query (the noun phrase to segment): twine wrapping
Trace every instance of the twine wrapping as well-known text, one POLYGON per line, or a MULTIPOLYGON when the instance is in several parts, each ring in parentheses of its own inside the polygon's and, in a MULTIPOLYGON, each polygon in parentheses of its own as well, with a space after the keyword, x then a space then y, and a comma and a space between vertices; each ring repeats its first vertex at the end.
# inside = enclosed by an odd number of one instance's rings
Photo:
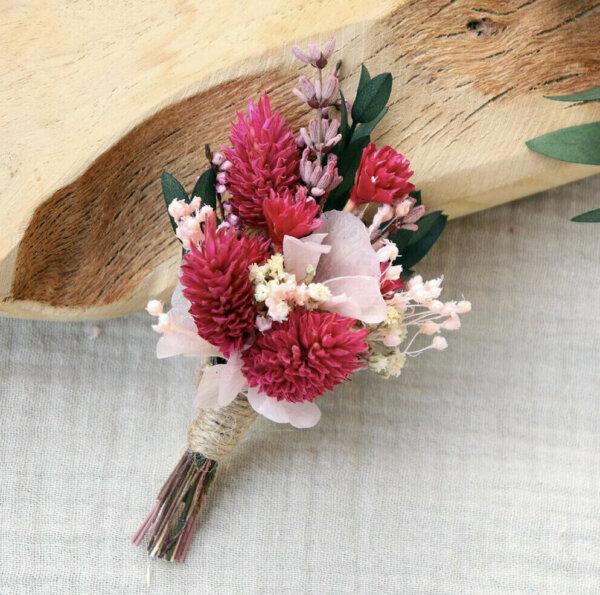
POLYGON ((201 453, 207 459, 220 462, 228 457, 257 417, 257 413, 250 405, 245 395, 240 393, 229 405, 219 409, 201 410, 196 418, 188 428, 188 448, 193 451, 201 453))

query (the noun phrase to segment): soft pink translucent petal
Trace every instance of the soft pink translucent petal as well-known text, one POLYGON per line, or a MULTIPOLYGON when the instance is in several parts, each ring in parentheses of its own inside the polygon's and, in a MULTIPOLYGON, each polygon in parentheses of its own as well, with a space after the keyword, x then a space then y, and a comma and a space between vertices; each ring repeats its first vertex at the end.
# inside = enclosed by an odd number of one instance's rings
POLYGON ((207 409, 218 408, 219 404, 218 400, 219 394, 220 381, 223 370, 226 366, 225 364, 218 364, 207 368, 203 374, 198 387, 194 404, 200 408, 207 409))
POLYGON ((172 295, 171 300, 171 304, 172 308, 183 312, 188 313, 191 304, 183 294, 183 286, 179 282, 172 295))
MULTIPOLYGON (((327 242, 331 247, 331 251, 320 258, 314 282, 323 282, 332 278, 351 276, 367 276, 379 278, 380 272, 379 259, 371 244, 368 230, 360 219, 348 212, 328 211, 321 216, 323 223, 319 231, 327 234, 327 242)), ((311 239, 310 235, 305 239, 311 239)))
POLYGON ((250 404, 258 413, 275 422, 280 423, 289 423, 293 426, 299 428, 306 428, 314 426, 320 419, 321 412, 317 405, 308 401, 300 403, 291 403, 287 401, 279 401, 263 393, 257 388, 250 388, 248 391, 248 400, 250 404))
POLYGON ((196 326, 192 317, 189 313, 190 302, 183 296, 181 284, 177 284, 171 299, 172 309, 167 313, 172 331, 165 334, 157 341, 157 358, 164 358, 179 355, 202 357, 207 357, 219 354, 219 349, 198 336, 196 326))
POLYGON ((198 336, 194 337, 181 333, 167 333, 157 340, 156 353, 159 359, 178 355, 182 355, 200 357, 207 357, 220 354, 218 348, 198 336))
POLYGON ((173 323, 182 328, 191 332, 196 333, 196 327, 192 317, 189 313, 190 303, 183 294, 183 286, 179 283, 176 287, 171 298, 171 309, 168 313, 173 323))
POLYGON ((249 388, 247 393, 248 401, 255 411, 268 419, 278 423, 289 423, 289 415, 282 402, 277 401, 277 399, 270 397, 263 393, 257 388, 249 388))
POLYGON ((320 258, 314 282, 324 283, 331 290, 332 298, 322 304, 321 308, 344 316, 358 319, 367 323, 378 323, 384 320, 386 312, 385 302, 381 294, 379 282, 380 274, 379 258, 371 244, 369 232, 360 219, 350 213, 335 211, 330 211, 321 216, 324 222, 320 230, 327 233, 327 241, 332 250, 320 258))
POLYGON ((173 308, 168 312, 168 315, 173 324, 179 327, 183 330, 196 334, 197 330, 196 326, 192 317, 189 313, 173 308))
POLYGON ((322 304, 321 308, 328 311, 337 313, 343 316, 357 319, 369 324, 376 324, 382 322, 386 315, 386 305, 381 295, 379 278, 360 276, 351 277, 341 277, 327 280, 324 284, 330 289, 333 297, 322 304))
POLYGON ((307 265, 316 268, 322 255, 328 253, 332 248, 328 245, 321 245, 327 234, 319 233, 314 233, 306 237, 300 239, 289 236, 285 236, 283 242, 284 265, 287 272, 295 275, 298 282, 302 281, 306 276, 307 265))
POLYGON ((321 416, 321 412, 318 406, 313 402, 306 401, 299 403, 294 403, 283 401, 281 403, 288 415, 289 423, 296 428, 310 428, 317 424, 321 416))
POLYGON ((220 383, 218 393, 218 406, 224 407, 233 401, 239 392, 247 386, 247 382, 242 373, 242 360, 239 352, 234 352, 221 372, 220 383))

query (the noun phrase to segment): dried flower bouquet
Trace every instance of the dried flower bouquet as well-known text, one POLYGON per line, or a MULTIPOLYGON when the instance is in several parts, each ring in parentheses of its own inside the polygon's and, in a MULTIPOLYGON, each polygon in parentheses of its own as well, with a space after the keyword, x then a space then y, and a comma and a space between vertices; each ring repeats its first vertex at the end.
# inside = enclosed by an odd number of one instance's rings
POLYGON ((387 145, 377 150, 369 135, 386 114, 392 83, 389 72, 372 78, 363 65, 355 100, 350 104, 339 89, 340 61, 326 78, 323 73, 334 51, 334 38, 323 47, 293 48, 295 57, 317 70, 314 82, 303 75, 293 93, 315 111, 311 121, 295 135, 278 111, 272 109, 268 95, 248 104, 248 114, 238 113, 226 147, 214 154, 207 150, 211 166, 199 178, 190 198, 175 178, 163 173, 163 189, 174 230, 184 249, 179 283, 167 313, 159 301, 150 301, 147 310, 159 319, 154 329, 162 334, 157 345, 158 358, 183 354, 204 358, 195 401, 201 412, 188 431, 188 449, 160 492, 154 508, 132 540, 138 545, 146 538, 150 555, 184 561, 205 496, 220 461, 227 457, 258 415, 299 428, 313 427, 321 418, 316 399, 365 368, 387 377, 400 375, 408 357, 448 346, 441 332, 460 328, 459 315, 470 310, 469 301, 440 301, 442 278, 425 281, 411 270, 437 240, 447 219, 440 211, 427 214, 411 181, 410 161, 387 145))

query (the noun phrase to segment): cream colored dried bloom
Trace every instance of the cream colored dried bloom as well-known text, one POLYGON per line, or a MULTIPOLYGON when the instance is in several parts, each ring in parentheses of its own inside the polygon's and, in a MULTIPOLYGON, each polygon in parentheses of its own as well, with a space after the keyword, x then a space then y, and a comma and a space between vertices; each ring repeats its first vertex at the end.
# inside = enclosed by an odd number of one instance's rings
POLYGON ((403 317, 402 313, 397 309, 392 306, 387 306, 386 314, 386 318, 384 322, 384 325, 389 327, 396 326, 402 323, 403 317))
POLYGON ((406 356, 397 347, 392 354, 387 358, 387 370, 390 375, 395 376, 400 376, 402 368, 403 368, 406 361, 406 356))
POLYGON ((311 299, 319 302, 328 300, 331 296, 331 292, 328 287, 321 283, 310 283, 308 286, 308 293, 311 299))
POLYGON ((373 371, 380 374, 385 372, 387 368, 387 359, 384 355, 377 353, 370 355, 367 361, 368 368, 373 371))
POLYGON ((258 302, 263 302, 268 298, 269 294, 269 289, 267 285, 263 283, 256 286, 255 291, 255 300, 258 302))

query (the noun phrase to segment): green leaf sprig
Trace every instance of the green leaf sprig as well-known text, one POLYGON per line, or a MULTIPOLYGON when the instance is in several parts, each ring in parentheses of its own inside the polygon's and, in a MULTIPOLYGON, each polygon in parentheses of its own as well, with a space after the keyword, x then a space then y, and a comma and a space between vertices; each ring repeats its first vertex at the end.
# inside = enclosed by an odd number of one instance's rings
MULTIPOLYGON (((539 153, 554 159, 574 163, 594 165, 600 165, 600 121, 560 129, 526 141, 526 145, 531 149, 539 153)), ((578 93, 559 96, 550 96, 546 99, 569 102, 579 102, 583 103, 600 100, 600 86, 578 93)), ((571 218, 572 222, 600 222, 600 208, 571 218)))

